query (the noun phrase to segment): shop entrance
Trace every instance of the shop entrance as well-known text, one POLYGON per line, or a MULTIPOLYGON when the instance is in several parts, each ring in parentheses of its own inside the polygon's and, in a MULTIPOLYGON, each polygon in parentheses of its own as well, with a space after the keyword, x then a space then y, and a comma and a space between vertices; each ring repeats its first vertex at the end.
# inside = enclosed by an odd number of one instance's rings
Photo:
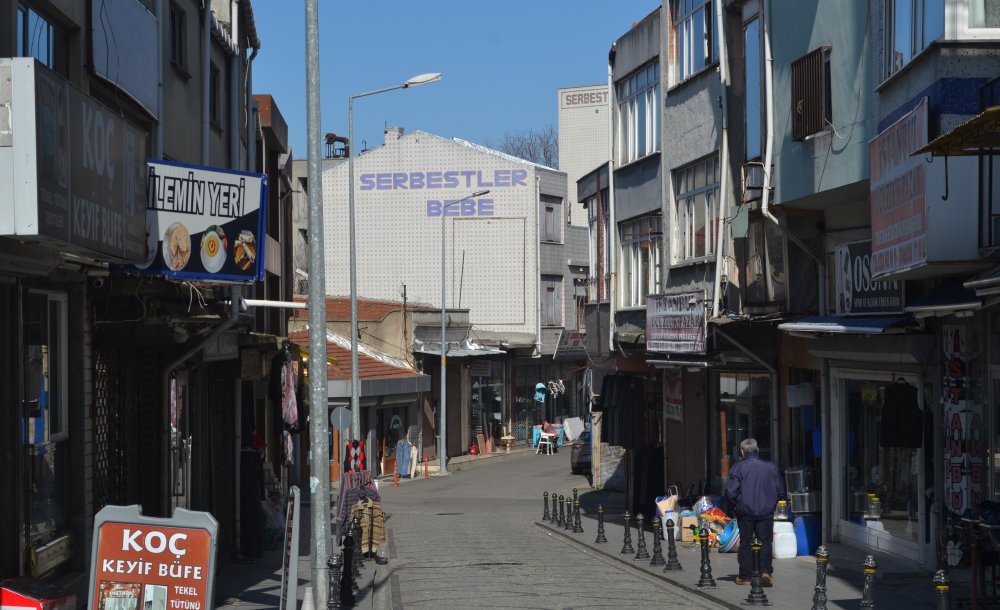
POLYGON ((934 451, 930 415, 924 408, 922 381, 917 375, 857 371, 833 370, 832 377, 833 407, 833 463, 845 466, 833 475, 836 502, 832 505, 841 541, 863 549, 875 549, 910 559, 918 558, 927 566, 930 551, 929 538, 925 529, 928 508, 926 492, 929 466, 925 458, 934 451))

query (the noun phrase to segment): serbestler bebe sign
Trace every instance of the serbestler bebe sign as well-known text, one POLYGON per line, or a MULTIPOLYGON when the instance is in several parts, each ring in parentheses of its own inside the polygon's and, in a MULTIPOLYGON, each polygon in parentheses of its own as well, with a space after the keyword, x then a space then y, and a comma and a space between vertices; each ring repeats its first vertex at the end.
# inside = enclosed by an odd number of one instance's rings
POLYGON ((214 585, 215 551, 218 522, 208 513, 176 509, 173 518, 157 518, 141 516, 138 505, 126 506, 106 506, 95 517, 88 607, 97 610, 117 610, 123 608, 177 608, 191 610, 207 610, 211 608, 214 585))
POLYGON ((205 281, 251 281, 263 278, 264 218, 266 195, 266 175, 160 161, 148 161, 147 166, 146 257, 144 262, 127 269, 132 272, 205 281))

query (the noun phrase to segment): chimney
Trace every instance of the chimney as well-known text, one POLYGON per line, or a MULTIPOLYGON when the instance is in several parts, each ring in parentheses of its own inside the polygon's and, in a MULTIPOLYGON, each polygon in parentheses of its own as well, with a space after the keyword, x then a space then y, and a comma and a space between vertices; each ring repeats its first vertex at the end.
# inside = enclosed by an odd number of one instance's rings
POLYGON ((389 145, 392 141, 397 140, 402 138, 405 130, 401 127, 385 127, 384 132, 384 141, 385 145, 389 145))

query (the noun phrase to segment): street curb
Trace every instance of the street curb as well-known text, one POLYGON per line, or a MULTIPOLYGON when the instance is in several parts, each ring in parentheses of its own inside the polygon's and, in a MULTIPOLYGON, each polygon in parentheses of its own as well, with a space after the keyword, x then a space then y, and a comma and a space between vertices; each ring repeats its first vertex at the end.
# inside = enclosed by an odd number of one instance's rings
POLYGON ((582 541, 544 523, 536 521, 535 525, 574 543, 579 546, 622 564, 639 570, 646 575, 656 578, 690 593, 705 599, 719 606, 734 610, 745 610, 742 606, 734 605, 726 601, 710 595, 700 589, 669 578, 658 572, 649 570, 634 562, 626 561, 619 555, 615 555, 589 545, 582 541))

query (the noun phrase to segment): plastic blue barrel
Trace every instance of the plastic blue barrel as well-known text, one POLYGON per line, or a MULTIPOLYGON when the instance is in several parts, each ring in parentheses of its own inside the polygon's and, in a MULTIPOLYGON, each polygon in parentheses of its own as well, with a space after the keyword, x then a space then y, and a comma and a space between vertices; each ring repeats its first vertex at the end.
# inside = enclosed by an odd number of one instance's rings
POLYGON ((813 555, 818 547, 821 543, 821 514, 804 514, 795 517, 793 524, 794 532, 796 536, 797 550, 797 556, 806 556, 813 555))

